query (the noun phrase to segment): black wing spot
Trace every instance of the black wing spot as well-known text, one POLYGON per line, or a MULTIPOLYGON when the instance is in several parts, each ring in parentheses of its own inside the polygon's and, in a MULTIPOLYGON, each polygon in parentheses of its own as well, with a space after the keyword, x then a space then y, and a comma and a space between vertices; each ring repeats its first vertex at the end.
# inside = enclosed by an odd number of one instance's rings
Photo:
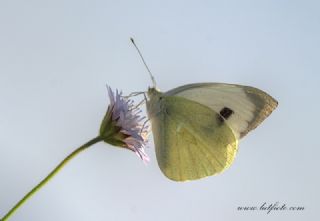
POLYGON ((218 120, 221 124, 222 122, 223 124, 224 120, 230 119, 229 118, 234 112, 233 110, 227 107, 224 107, 224 109, 223 107, 219 113, 218 118, 218 120))

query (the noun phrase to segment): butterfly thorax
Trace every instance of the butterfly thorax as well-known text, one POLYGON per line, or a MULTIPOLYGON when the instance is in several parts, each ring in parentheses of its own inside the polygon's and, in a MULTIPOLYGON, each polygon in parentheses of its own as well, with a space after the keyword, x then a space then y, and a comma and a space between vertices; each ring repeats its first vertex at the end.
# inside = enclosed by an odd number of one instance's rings
POLYGON ((147 101, 147 110, 149 119, 150 119, 156 114, 160 112, 161 108, 161 101, 164 95, 164 94, 157 89, 153 87, 149 88, 147 94, 149 99, 147 101))

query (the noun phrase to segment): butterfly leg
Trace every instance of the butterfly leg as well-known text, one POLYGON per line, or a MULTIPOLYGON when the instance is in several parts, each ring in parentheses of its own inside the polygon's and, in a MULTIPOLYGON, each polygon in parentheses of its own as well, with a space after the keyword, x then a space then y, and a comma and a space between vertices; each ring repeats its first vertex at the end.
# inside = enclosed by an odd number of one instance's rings
POLYGON ((146 95, 144 94, 147 92, 134 92, 130 93, 130 94, 126 96, 122 96, 125 98, 129 98, 141 95, 142 94, 146 95))
POLYGON ((139 102, 134 108, 134 109, 137 108, 138 108, 146 102, 146 100, 143 100, 139 102))
POLYGON ((148 123, 150 119, 147 118, 144 122, 142 127, 141 128, 140 133, 143 132, 143 127, 144 129, 147 123, 148 123))

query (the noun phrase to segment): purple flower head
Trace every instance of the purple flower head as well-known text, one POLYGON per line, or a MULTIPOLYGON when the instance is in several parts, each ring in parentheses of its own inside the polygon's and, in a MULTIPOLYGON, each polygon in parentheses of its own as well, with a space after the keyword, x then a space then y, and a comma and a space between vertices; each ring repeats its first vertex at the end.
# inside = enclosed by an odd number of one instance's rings
POLYGON ((123 147, 133 151, 145 162, 149 162, 149 158, 145 152, 145 148, 147 143, 147 139, 149 132, 149 126, 143 122, 147 119, 140 115, 142 111, 139 107, 134 105, 134 101, 129 98, 122 96, 122 91, 121 93, 117 89, 115 94, 110 87, 107 87, 110 101, 107 112, 102 122, 100 129, 100 135, 104 140, 106 142, 113 145, 123 147))

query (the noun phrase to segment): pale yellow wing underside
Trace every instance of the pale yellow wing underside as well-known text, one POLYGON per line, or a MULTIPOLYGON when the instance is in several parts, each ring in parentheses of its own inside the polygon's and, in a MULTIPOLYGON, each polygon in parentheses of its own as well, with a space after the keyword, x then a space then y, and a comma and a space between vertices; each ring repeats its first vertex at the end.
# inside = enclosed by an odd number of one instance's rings
POLYGON ((170 179, 176 181, 182 181, 199 179, 205 177, 219 173, 230 166, 234 159, 237 149, 238 141, 230 128, 226 123, 219 120, 219 114, 204 105, 198 103, 181 97, 171 96, 164 96, 160 101, 160 110, 151 119, 157 159, 161 171, 170 179))

